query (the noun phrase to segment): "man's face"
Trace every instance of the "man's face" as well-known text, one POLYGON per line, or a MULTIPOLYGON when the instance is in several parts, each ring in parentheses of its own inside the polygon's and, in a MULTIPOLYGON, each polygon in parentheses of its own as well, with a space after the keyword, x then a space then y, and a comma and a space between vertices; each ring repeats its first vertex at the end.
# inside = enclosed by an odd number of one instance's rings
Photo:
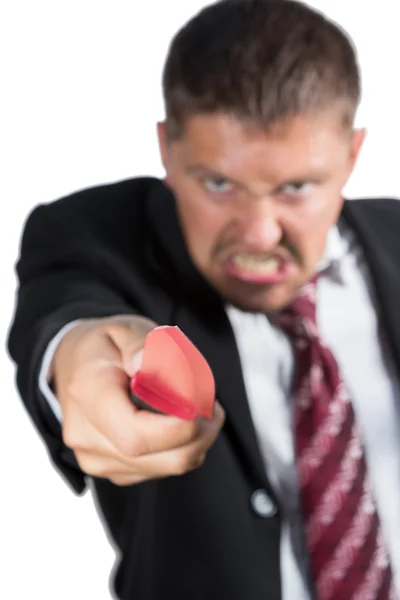
POLYGON ((324 252, 328 231, 337 220, 343 203, 341 192, 351 172, 365 132, 347 132, 340 126, 337 114, 324 114, 310 118, 298 117, 277 125, 267 132, 225 115, 199 115, 187 120, 183 134, 179 140, 167 142, 163 123, 159 125, 160 146, 169 184, 175 194, 181 222, 189 253, 196 267, 225 300, 245 310, 257 312, 276 311, 288 304, 303 284, 313 275, 324 252))

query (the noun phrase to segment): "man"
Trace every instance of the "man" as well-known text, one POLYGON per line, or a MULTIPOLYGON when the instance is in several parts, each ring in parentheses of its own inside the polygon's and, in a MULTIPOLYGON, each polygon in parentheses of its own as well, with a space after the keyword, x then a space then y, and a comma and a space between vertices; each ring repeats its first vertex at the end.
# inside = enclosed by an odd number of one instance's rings
POLYGON ((203 10, 178 33, 171 46, 164 71, 165 121, 157 128, 166 179, 141 178, 85 190, 34 210, 25 225, 18 268, 19 288, 16 311, 9 338, 9 350, 16 364, 19 391, 56 465, 79 494, 92 476, 99 504, 121 556, 114 587, 119 598, 127 599, 328 600, 379 600, 395 598, 400 589, 400 388, 399 251, 400 205, 392 199, 344 201, 341 193, 356 161, 365 133, 353 128, 361 89, 355 52, 342 30, 305 5, 289 0, 224 0, 203 10), (128 394, 130 377, 137 371, 146 334, 158 324, 178 325, 206 357, 216 380, 216 399, 213 419, 189 422, 135 408, 128 394))

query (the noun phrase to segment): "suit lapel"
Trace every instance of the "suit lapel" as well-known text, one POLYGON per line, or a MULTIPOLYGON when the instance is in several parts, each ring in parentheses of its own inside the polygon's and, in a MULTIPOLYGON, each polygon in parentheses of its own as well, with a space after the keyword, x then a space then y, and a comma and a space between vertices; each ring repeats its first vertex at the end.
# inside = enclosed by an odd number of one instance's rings
POLYGON ((343 210, 343 218, 355 232, 364 253, 369 269, 374 288, 380 320, 391 349, 395 363, 400 375, 400 202, 396 200, 372 199, 370 200, 356 200, 346 201, 343 210))

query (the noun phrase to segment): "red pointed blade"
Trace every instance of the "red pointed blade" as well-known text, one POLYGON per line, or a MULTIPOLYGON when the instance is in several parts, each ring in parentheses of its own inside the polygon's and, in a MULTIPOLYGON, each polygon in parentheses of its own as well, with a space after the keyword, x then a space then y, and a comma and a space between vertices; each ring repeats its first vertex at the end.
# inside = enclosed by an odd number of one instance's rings
POLYGON ((157 411, 193 421, 198 415, 211 420, 215 395, 215 385, 213 376, 210 368, 204 357, 178 327, 162 326, 154 329, 146 337, 140 371, 131 379, 131 390, 140 399, 157 411))

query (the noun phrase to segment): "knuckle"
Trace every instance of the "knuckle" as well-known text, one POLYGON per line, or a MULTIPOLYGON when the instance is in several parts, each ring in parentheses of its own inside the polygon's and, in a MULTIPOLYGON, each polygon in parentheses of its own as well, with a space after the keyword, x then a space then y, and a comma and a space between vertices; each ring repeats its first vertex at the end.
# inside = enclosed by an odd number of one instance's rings
POLYGON ((128 438, 120 438, 117 443, 117 447, 121 454, 127 458, 135 458, 143 454, 145 449, 143 442, 141 438, 137 433, 133 436, 128 438))
POLYGON ((127 487, 136 483, 134 480, 128 480, 124 478, 117 476, 115 477, 110 477, 108 478, 111 483, 118 487, 127 487))
POLYGON ((82 367, 78 367, 75 371, 71 376, 65 387, 65 395, 70 401, 79 402, 85 397, 86 393, 87 383, 87 379, 82 371, 82 367))
POLYGON ((174 416, 170 416, 166 415, 163 425, 164 430, 168 436, 175 436, 181 438, 190 435, 192 423, 179 418, 174 416))
POLYGON ((108 480, 112 483, 117 486, 121 486, 124 485, 121 477, 117 475, 116 476, 112 475, 109 475, 108 480))
POLYGON ((138 476, 134 475, 128 477, 120 475, 115 475, 111 474, 108 476, 108 480, 115 485, 119 487, 126 487, 140 482, 143 481, 143 477, 138 476))
POLYGON ((206 452, 202 452, 204 453, 201 453, 194 459, 193 464, 192 470, 194 470, 200 467, 204 464, 206 457, 206 452))
POLYGON ((73 450, 79 447, 80 441, 79 437, 76 432, 75 428, 70 426, 64 425, 62 429, 62 438, 64 445, 73 450))
POLYGON ((108 478, 110 474, 110 469, 105 462, 92 457, 93 456, 82 454, 76 451, 75 455, 78 463, 83 472, 91 476, 99 478, 108 478))
POLYGON ((84 454, 83 454, 79 452, 75 451, 75 456, 79 466, 84 473, 88 475, 94 475, 94 468, 93 461, 84 454))
POLYGON ((171 458, 169 468, 171 475, 182 475, 187 471, 188 463, 186 455, 182 453, 175 453, 171 458))
POLYGON ((226 417, 224 410, 221 408, 220 410, 216 411, 215 417, 212 422, 213 429, 217 430, 215 431, 220 431, 223 427, 225 423, 226 417))
POLYGON ((176 452, 171 462, 171 475, 182 475, 196 468, 197 467, 199 458, 197 453, 194 455, 187 452, 176 452))
POLYGON ((172 424, 173 429, 172 434, 176 435, 176 439, 180 441, 181 444, 189 444, 199 437, 201 433, 201 424, 198 420, 188 421, 178 420, 172 424))
POLYGON ((201 421, 197 419, 193 421, 187 421, 184 425, 186 429, 185 430, 188 440, 193 440, 197 438, 200 434, 202 429, 202 426, 201 421))
POLYGON ((105 463, 101 462, 94 462, 90 467, 90 474, 89 472, 87 473, 95 477, 102 478, 108 478, 110 474, 110 470, 105 463))
POLYGON ((225 421, 226 415, 224 408, 223 408, 219 402, 216 402, 215 407, 215 412, 217 420, 222 423, 225 421))

